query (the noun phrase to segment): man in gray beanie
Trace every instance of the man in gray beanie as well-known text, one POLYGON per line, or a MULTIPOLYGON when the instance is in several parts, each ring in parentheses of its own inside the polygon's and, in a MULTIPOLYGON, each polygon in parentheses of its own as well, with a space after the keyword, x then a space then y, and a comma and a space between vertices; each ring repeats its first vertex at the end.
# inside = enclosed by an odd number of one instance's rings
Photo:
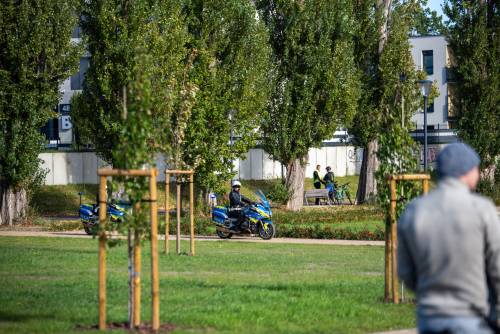
MULTIPOLYGON (((479 166, 480 160, 476 152, 468 145, 461 143, 449 145, 440 152, 437 158, 437 169, 439 180, 437 188, 428 194, 414 200, 407 207, 398 224, 398 272, 402 281, 416 293, 418 326, 419 333, 494 333, 485 320, 489 311, 487 280, 493 296, 500 296, 500 224, 495 207, 491 201, 473 192, 479 179, 479 166)), ((500 305, 500 299, 493 304, 500 305)))

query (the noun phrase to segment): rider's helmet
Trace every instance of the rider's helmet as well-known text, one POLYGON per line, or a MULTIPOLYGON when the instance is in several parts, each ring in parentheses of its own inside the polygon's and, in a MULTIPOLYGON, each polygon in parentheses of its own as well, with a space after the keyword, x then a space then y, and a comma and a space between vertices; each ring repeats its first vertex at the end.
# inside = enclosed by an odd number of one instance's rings
POLYGON ((241 184, 240 181, 236 180, 235 179, 232 183, 232 188, 241 188, 241 184))
POLYGON ((331 167, 329 166, 327 166, 326 169, 328 172, 331 171, 331 167))

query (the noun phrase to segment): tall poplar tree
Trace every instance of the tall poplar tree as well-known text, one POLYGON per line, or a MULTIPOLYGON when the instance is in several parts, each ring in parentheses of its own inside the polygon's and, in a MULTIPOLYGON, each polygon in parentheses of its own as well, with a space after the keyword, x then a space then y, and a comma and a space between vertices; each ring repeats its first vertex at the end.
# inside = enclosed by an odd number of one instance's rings
MULTIPOLYGON (((377 173, 380 167, 379 157, 384 156, 387 162, 393 161, 394 167, 399 155, 401 154, 412 161, 410 154, 412 142, 409 138, 408 129, 396 129, 401 122, 400 102, 401 96, 405 98, 405 119, 404 124, 408 124, 412 114, 417 111, 418 104, 417 77, 410 51, 411 47, 408 40, 411 31, 415 24, 416 13, 421 11, 420 1, 416 0, 403 1, 399 0, 356 0, 353 12, 356 20, 359 24, 355 39, 355 49, 357 65, 361 72, 362 93, 359 102, 359 109, 350 131, 355 135, 359 145, 364 148, 357 197, 357 202, 362 203, 368 200, 374 200, 378 192, 377 185, 377 173), (406 77, 406 81, 401 81, 400 77, 406 77), (391 150, 395 156, 390 158, 391 150), (398 154, 395 148, 399 148, 398 154), (383 144, 379 142, 382 138, 383 144)), ((398 170, 398 168, 389 168, 386 165, 380 173, 398 170)), ((408 161, 408 166, 414 166, 413 162, 408 161)))
POLYGON ((77 67, 80 48, 71 42, 71 33, 76 23, 74 2, 70 0, 32 1, 1 1, 0 6, 0 224, 11 224, 24 220, 27 210, 29 197, 27 193, 34 185, 43 181, 43 174, 38 156, 44 147, 45 139, 40 129, 48 120, 55 117, 54 110, 61 95, 59 86, 77 67))
POLYGON ((272 48, 273 78, 272 92, 267 111, 264 116, 262 128, 264 149, 275 159, 287 167, 286 185, 290 195, 287 205, 287 209, 296 210, 302 208, 305 171, 309 148, 319 147, 324 140, 332 138, 334 133, 339 127, 349 125, 356 111, 358 92, 358 78, 354 58, 352 37, 354 28, 351 1, 333 0, 256 0, 260 15, 269 28, 269 42, 272 48))
POLYGON ((146 64, 152 68, 146 69, 151 79, 151 104, 150 111, 154 119, 153 130, 148 133, 147 140, 151 153, 166 149, 169 145, 169 132, 171 121, 179 95, 179 83, 183 68, 182 63, 186 57, 185 46, 187 36, 180 4, 172 2, 140 0, 136 1, 126 0, 94 1, 83 0, 81 4, 81 25, 85 44, 90 57, 90 66, 85 76, 82 93, 73 98, 73 121, 83 141, 93 144, 98 154, 105 160, 118 168, 122 167, 113 154, 120 143, 123 128, 127 125, 122 116, 128 83, 132 81, 137 63, 142 57, 137 57, 138 51, 153 59, 146 64))
POLYGON ((449 46, 451 59, 451 68, 455 81, 449 83, 452 111, 457 118, 458 136, 474 147, 480 155, 482 163, 483 177, 490 180, 494 180, 493 175, 495 162, 500 169, 499 157, 500 153, 500 31, 500 2, 492 0, 466 1, 448 0, 445 5, 444 12, 449 18, 446 35, 449 46))
POLYGON ((264 24, 257 16, 256 9, 252 1, 230 0, 185 0, 184 11, 189 37, 187 48, 187 58, 181 103, 178 108, 174 123, 178 129, 179 120, 184 123, 182 131, 176 130, 175 141, 180 149, 181 164, 185 167, 194 169, 197 188, 204 192, 210 190, 218 192, 227 191, 224 187, 225 181, 234 176, 233 159, 242 158, 255 143, 258 136, 257 130, 268 99, 269 85, 268 76, 270 52, 267 42, 267 35, 264 24))

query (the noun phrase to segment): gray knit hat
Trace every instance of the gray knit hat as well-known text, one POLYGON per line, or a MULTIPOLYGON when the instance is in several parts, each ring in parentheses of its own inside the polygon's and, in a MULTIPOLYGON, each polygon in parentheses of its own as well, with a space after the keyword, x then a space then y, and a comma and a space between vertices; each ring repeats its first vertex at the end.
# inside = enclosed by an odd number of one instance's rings
POLYGON ((452 177, 456 178, 465 174, 480 164, 480 159, 475 150, 465 143, 455 143, 447 146, 438 154, 437 161, 437 170, 439 178, 452 177))

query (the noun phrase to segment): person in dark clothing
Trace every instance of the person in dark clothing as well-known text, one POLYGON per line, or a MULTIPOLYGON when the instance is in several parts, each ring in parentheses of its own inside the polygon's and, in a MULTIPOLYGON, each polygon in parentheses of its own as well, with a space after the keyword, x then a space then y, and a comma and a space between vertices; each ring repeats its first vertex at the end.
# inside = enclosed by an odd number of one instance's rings
MULTIPOLYGON (((321 177, 319 175, 320 167, 322 166, 318 165, 317 164, 316 169, 313 174, 313 184, 315 189, 321 189, 321 185, 322 183, 321 177)), ((320 203, 320 198, 316 198, 315 203, 317 205, 321 204, 320 203)))
POLYGON ((334 192, 334 174, 331 170, 331 167, 327 165, 326 170, 327 172, 324 177, 322 183, 325 184, 325 188, 329 190, 329 195, 331 200, 333 200, 334 192))
POLYGON ((240 181, 235 180, 232 185, 232 190, 229 195, 230 205, 229 216, 232 218, 236 218, 238 219, 236 223, 229 228, 236 231, 241 228, 244 221, 244 216, 241 209, 245 206, 253 204, 253 201, 248 198, 244 196, 240 193, 241 185, 240 181))
POLYGON ((324 186, 327 187, 330 185, 333 185, 334 181, 334 174, 331 170, 331 167, 329 166, 327 166, 326 169, 327 172, 324 177, 322 183, 326 185, 324 186))

